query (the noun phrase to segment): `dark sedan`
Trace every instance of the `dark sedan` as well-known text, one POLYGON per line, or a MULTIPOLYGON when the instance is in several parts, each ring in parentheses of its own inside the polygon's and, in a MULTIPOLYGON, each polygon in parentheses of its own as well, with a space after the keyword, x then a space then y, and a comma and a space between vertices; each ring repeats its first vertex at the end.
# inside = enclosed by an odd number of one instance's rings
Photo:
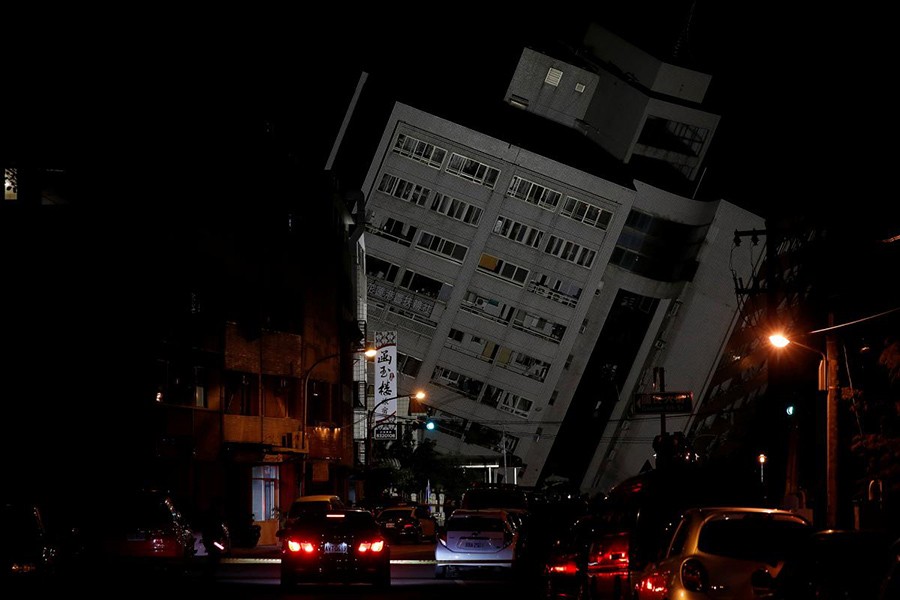
POLYGON ((413 542, 432 542, 436 541, 437 525, 436 520, 430 513, 428 507, 411 505, 398 506, 386 508, 379 512, 376 519, 384 535, 396 543, 403 540, 413 542))
POLYGON ((379 526, 370 512, 360 509, 339 509, 316 514, 311 513, 293 522, 290 527, 279 532, 282 541, 281 560, 281 585, 289 588, 301 583, 368 583, 380 588, 388 588, 391 582, 390 563, 390 545, 382 534, 379 526))

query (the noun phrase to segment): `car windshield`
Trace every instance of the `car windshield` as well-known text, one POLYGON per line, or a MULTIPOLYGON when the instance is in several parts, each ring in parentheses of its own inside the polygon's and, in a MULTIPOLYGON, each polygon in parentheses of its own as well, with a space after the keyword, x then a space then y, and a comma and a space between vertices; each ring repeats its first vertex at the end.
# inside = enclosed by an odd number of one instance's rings
POLYGON ((698 542, 698 549, 703 552, 730 558, 762 561, 775 565, 784 558, 809 532, 808 526, 793 520, 767 518, 763 516, 734 519, 717 519, 709 522, 701 530, 698 542))

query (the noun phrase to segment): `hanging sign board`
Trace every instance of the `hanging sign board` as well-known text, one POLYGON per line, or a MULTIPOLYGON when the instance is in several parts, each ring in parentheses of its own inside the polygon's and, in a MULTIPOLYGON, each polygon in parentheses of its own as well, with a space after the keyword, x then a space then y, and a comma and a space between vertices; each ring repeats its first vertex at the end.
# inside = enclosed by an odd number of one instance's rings
POLYGON ((688 413, 692 412, 693 404, 693 396, 692 392, 680 391, 678 392, 667 392, 641 393, 635 394, 635 398, 634 407, 635 413, 642 414, 688 413))

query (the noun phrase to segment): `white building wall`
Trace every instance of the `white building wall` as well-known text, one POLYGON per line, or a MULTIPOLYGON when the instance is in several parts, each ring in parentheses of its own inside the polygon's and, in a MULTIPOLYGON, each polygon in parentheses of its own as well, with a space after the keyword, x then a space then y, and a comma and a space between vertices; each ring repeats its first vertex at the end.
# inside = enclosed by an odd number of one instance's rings
MULTIPOLYGON (((723 200, 715 203, 699 203, 635 181, 637 191, 635 208, 677 222, 697 224, 711 223, 698 258, 699 267, 690 283, 668 285, 650 281, 614 267, 608 267, 605 291, 614 286, 662 298, 653 323, 619 397, 616 407, 582 484, 582 488, 603 493, 624 478, 637 474, 648 460, 655 465, 651 440, 662 431, 659 415, 635 415, 630 411, 635 393, 653 391, 652 367, 662 367, 665 372, 666 391, 693 391, 697 410, 697 400, 705 394, 705 387, 712 371, 717 366, 723 345, 733 329, 738 308, 732 275, 748 280, 757 265, 743 261, 733 264, 729 259, 734 230, 764 229, 762 218, 723 200), (678 312, 666 322, 666 316, 677 300, 678 312), (657 339, 662 340, 662 349, 656 346, 657 339)), ((685 431, 691 415, 666 415, 666 431, 685 431)))

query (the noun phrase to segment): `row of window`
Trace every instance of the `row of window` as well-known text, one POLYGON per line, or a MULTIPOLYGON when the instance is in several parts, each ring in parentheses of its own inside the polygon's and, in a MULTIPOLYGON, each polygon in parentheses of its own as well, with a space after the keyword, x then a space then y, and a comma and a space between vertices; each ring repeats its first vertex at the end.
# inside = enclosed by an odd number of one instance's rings
POLYGON ((419 206, 427 207, 433 211, 459 221, 475 226, 479 224, 483 212, 481 208, 443 193, 434 192, 430 189, 388 173, 384 173, 378 187, 378 191, 406 201, 419 206))
POLYGON ((445 411, 437 410, 434 415, 437 428, 441 433, 461 439, 467 444, 483 447, 498 452, 514 453, 519 443, 519 438, 504 431, 485 424, 462 418, 445 411))
MULTIPOLYGON (((493 189, 500 174, 500 170, 486 164, 458 153, 452 153, 446 165, 446 172, 484 186, 493 189)), ((448 150, 403 134, 399 134, 393 148, 394 152, 427 165, 434 168, 440 169, 448 150)))
POLYGON ((449 333, 447 347, 525 376, 543 383, 551 364, 533 357, 527 354, 504 347, 495 342, 485 339, 478 335, 467 333, 452 327, 449 333))
POLYGON ((490 406, 494 408, 520 417, 527 418, 533 406, 533 402, 523 397, 492 385, 487 385, 483 382, 449 369, 436 365, 432 375, 432 383, 457 390, 474 401, 490 406))
MULTIPOLYGON (((555 211, 563 197, 562 193, 520 176, 513 176, 506 194, 548 210, 555 211)), ((457 153, 452 153, 446 169, 447 172, 493 189, 500 172, 499 170, 486 164, 457 153)), ((447 153, 445 149, 401 133, 398 136, 393 149, 398 154, 440 169, 447 153)), ((564 216, 591 226, 606 230, 611 220, 612 213, 582 200, 567 196, 560 213, 564 216)), ((386 191, 381 187, 388 185, 383 178, 379 190, 386 191)), ((399 197, 404 197, 393 192, 386 192, 399 197)), ((411 191, 403 190, 404 193, 411 194, 411 191)))
POLYGON ((468 289, 460 308, 479 316, 484 316, 494 321, 507 325, 524 332, 558 344, 566 332, 566 326, 517 308, 499 300, 488 298, 468 289))
POLYGON ((457 263, 462 263, 465 259, 468 250, 467 246, 452 241, 437 235, 424 231, 417 238, 418 228, 393 218, 387 218, 380 227, 369 227, 368 231, 395 242, 408 247, 415 241, 417 248, 449 259, 457 263))

